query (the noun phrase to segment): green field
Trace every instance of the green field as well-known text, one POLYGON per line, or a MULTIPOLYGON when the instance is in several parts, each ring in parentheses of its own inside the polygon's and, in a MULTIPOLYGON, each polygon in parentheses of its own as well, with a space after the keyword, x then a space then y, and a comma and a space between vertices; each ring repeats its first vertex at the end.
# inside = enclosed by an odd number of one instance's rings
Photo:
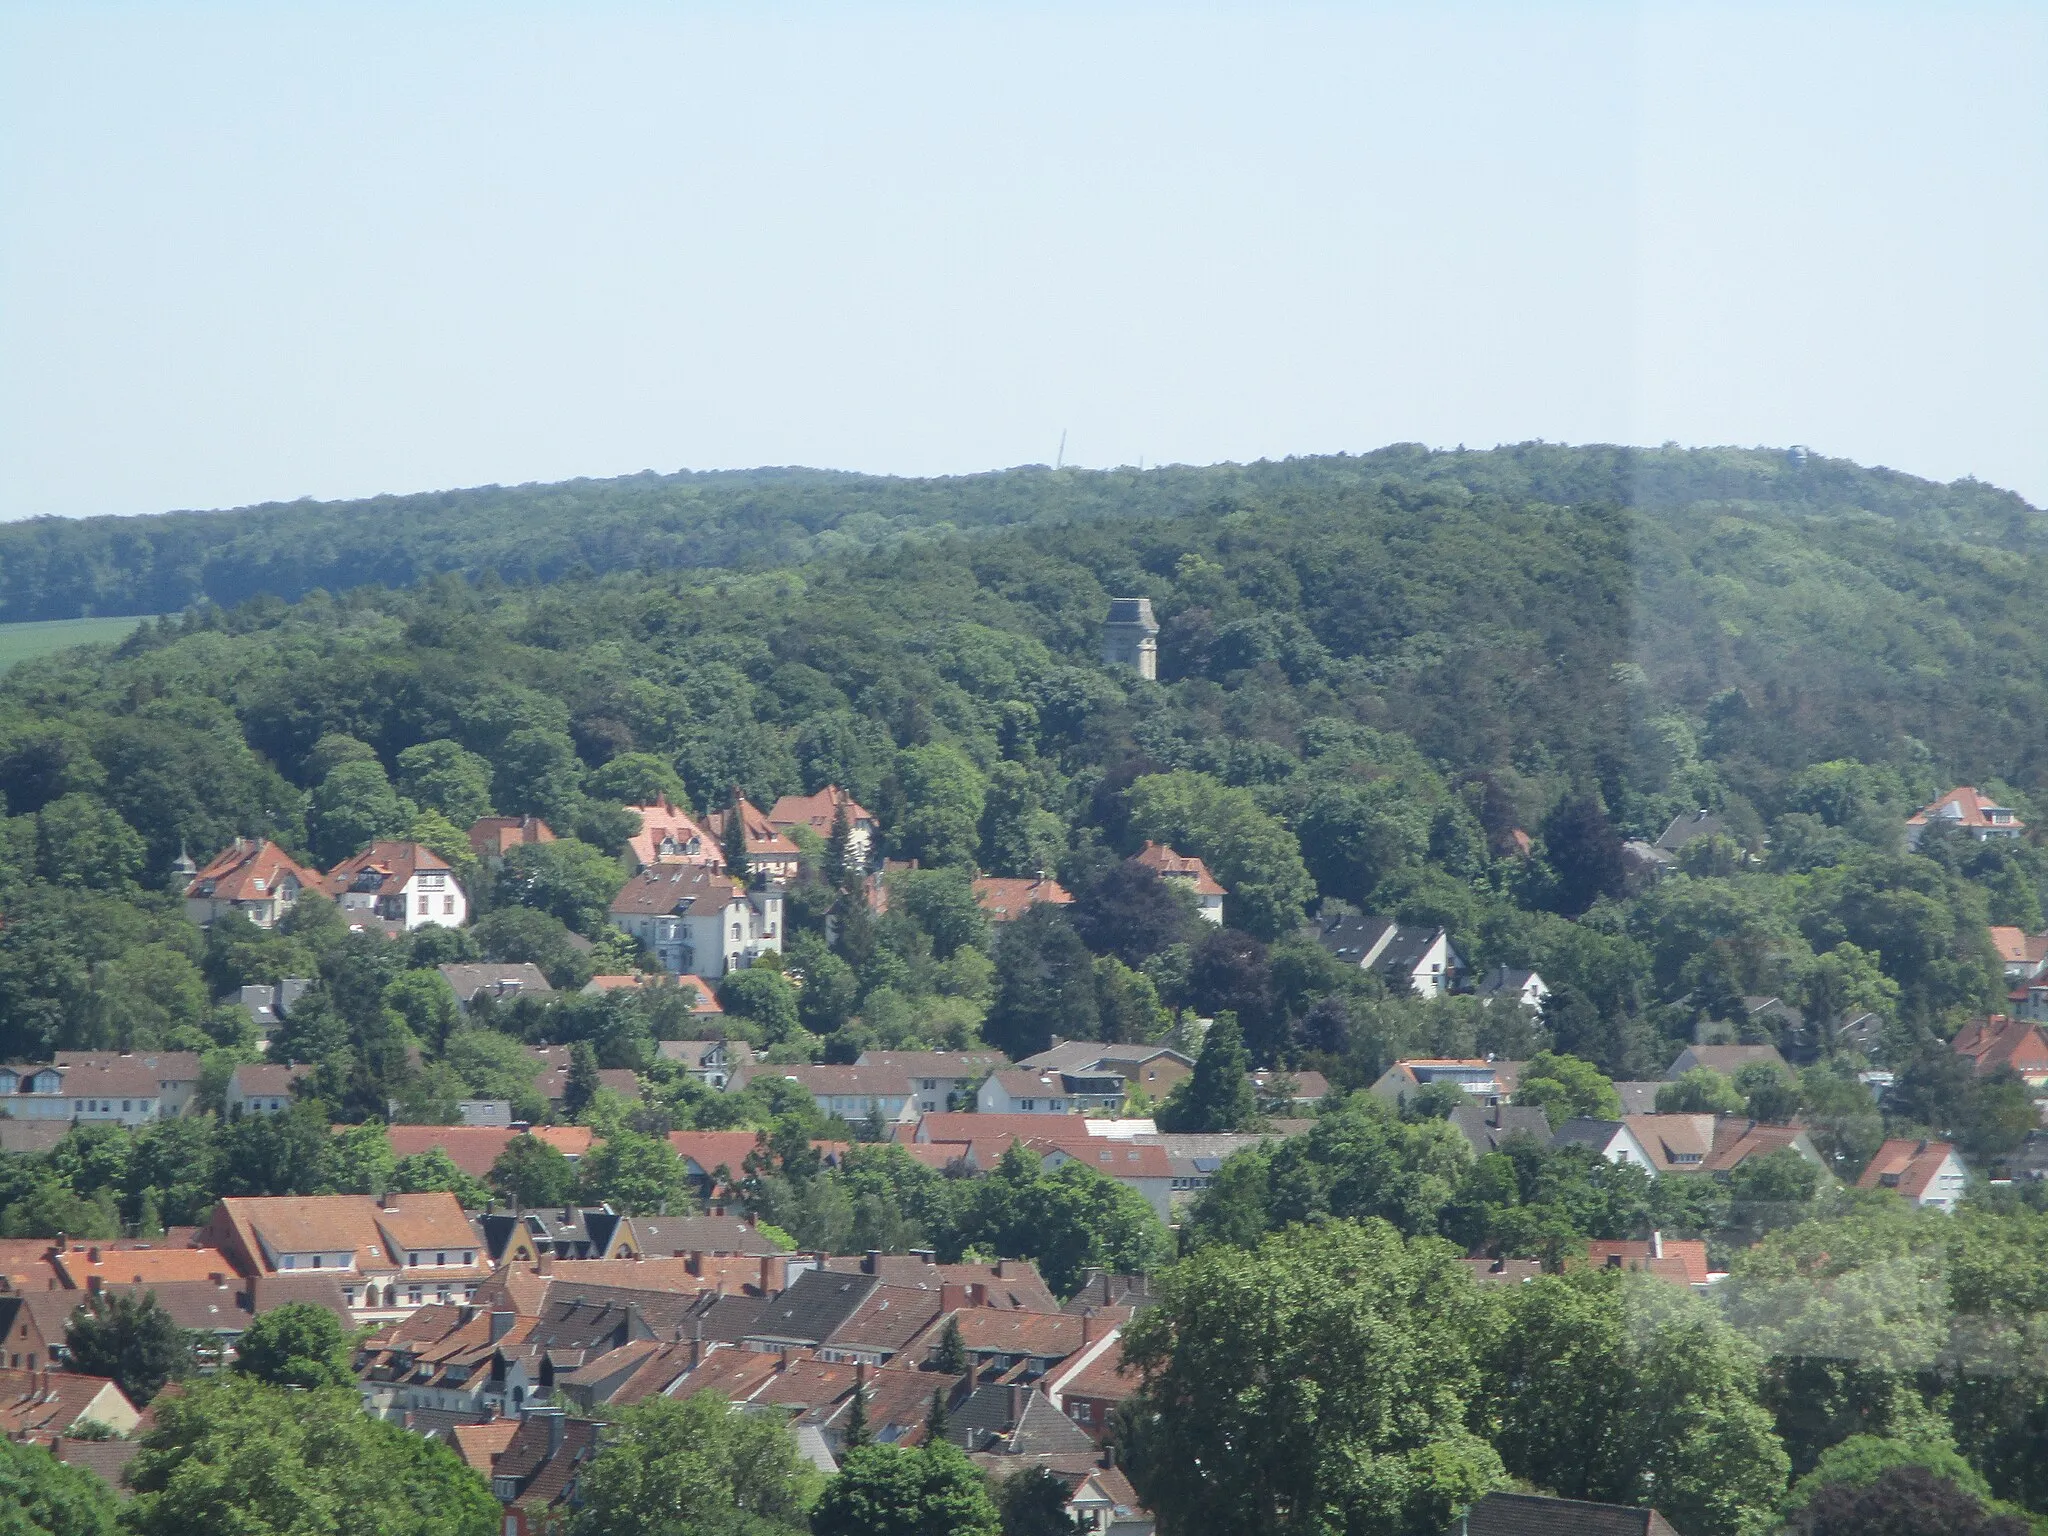
POLYGON ((118 642, 144 621, 140 618, 131 616, 0 624, 0 672, 27 660, 77 645, 118 642))

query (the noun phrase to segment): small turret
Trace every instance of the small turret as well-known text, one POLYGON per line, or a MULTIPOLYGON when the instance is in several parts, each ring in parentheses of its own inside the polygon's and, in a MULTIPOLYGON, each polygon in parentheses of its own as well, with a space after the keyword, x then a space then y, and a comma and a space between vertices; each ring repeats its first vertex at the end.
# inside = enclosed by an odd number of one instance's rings
POLYGON ((1104 625, 1103 660, 1108 665, 1132 668, 1145 680, 1157 680, 1157 637, 1160 627, 1153 614, 1149 598, 1112 598, 1109 615, 1104 625))

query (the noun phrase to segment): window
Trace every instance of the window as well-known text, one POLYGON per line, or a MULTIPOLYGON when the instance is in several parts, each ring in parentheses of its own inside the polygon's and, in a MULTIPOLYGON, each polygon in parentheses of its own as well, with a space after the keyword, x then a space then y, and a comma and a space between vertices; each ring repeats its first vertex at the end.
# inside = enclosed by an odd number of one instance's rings
POLYGON ((420 1286, 415 1285, 408 1288, 407 1297, 409 1305, 418 1306, 422 1304, 422 1290, 420 1286))
POLYGON ((311 1257, 311 1267, 315 1269, 319 1269, 323 1267, 323 1255, 316 1254, 311 1257))
POLYGON ((435 1261, 437 1266, 445 1266, 447 1263, 447 1256, 445 1252, 437 1252, 435 1261))
POLYGON ((453 895, 444 896, 444 915, 453 915, 455 911, 455 901, 453 895))
POLYGON ((282 1263, 282 1267, 287 1270, 295 1269, 296 1265, 295 1255, 284 1255, 282 1263))
POLYGON ((418 910, 420 915, 428 915, 431 910, 431 899, 423 893, 419 898, 418 910))
POLYGON ((1035 1099, 1025 1099, 1020 1101, 1020 1108, 1026 1112, 1031 1112, 1035 1110, 1035 1099))
POLYGON ((409 1253, 407 1261, 408 1265, 413 1266, 418 1266, 421 1262, 421 1257, 419 1253, 409 1253))
POLYGON ((473 1251, 464 1251, 462 1262, 465 1266, 471 1265, 475 1262, 473 1251))
POLYGON ((122 1100, 122 1108, 123 1112, 130 1112, 132 1108, 132 1101, 128 1100, 122 1100))

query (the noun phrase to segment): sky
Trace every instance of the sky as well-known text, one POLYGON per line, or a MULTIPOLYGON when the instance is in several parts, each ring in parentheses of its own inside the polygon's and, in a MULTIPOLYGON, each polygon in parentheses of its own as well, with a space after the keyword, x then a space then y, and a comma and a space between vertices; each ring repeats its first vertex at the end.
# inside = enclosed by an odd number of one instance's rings
POLYGON ((0 0, 0 518, 141 512, 667 470, 798 464, 924 476, 1046 461, 1105 467, 1525 440, 1794 445, 1945 480, 1970 475, 2048 500, 2048 4, 1723 4, 814 4, 149 4, 0 0))

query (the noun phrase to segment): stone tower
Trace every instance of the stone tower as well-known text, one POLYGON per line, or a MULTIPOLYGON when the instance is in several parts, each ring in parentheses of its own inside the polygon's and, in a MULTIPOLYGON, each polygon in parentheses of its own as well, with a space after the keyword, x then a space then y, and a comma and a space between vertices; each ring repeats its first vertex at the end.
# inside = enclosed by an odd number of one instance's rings
POLYGON ((1147 680, 1157 680, 1157 636, 1160 627, 1154 616, 1149 598, 1112 598, 1109 615, 1104 625, 1103 659, 1106 664, 1130 668, 1147 680))

